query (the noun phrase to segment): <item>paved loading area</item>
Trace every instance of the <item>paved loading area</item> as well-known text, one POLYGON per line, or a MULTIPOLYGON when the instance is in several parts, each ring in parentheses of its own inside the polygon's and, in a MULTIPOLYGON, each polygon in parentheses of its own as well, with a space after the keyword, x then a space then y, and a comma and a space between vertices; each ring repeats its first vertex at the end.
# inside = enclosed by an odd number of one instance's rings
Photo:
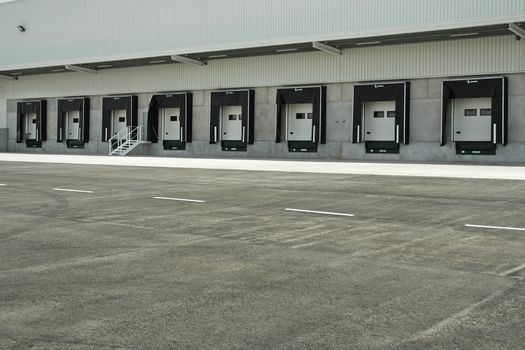
POLYGON ((0 349, 29 349, 275 348, 406 349, 525 349, 525 181, 506 180, 298 173, 0 162, 0 349))

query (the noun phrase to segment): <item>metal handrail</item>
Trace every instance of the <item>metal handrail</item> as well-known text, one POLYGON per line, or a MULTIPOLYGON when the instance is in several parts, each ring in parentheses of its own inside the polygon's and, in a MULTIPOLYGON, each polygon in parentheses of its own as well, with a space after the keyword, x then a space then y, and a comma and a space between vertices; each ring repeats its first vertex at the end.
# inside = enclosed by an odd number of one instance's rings
POLYGON ((121 130, 116 134, 109 139, 108 142, 109 151, 109 155, 113 154, 115 150, 120 150, 123 145, 127 144, 131 145, 133 143, 140 143, 142 140, 142 126, 128 126, 121 130))

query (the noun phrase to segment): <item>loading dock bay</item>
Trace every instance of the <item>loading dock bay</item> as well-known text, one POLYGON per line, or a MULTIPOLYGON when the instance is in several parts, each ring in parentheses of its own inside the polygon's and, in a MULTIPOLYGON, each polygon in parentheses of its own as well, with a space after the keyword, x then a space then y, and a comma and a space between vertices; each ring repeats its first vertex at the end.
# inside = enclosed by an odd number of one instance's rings
MULTIPOLYGON (((508 77, 474 77, 470 79, 442 80, 441 100, 440 146, 446 146, 448 141, 455 143, 456 155, 495 155, 499 144, 505 147, 508 143, 508 77)), ((121 145, 125 151, 133 149, 125 141, 132 127, 144 127, 145 142, 156 143, 162 139, 163 150, 186 151, 186 143, 192 143, 192 92, 174 92, 153 95, 143 125, 138 125, 138 99, 137 95, 125 96, 107 96, 102 98, 102 143, 111 141, 113 148, 121 145)), ((410 81, 354 84, 351 142, 355 144, 364 143, 366 153, 400 154, 401 146, 410 144, 410 81)), ((287 142, 289 152, 318 152, 318 146, 327 143, 326 129, 326 85, 310 86, 277 88, 276 94, 275 143, 287 142)), ((250 89, 211 91, 209 135, 209 144, 220 144, 223 151, 245 152, 255 141, 255 90, 250 89)), ((84 148, 84 143, 89 142, 89 97, 58 98, 57 143, 66 140, 68 148, 84 148)), ((25 139, 27 148, 42 148, 42 142, 46 140, 47 118, 47 100, 34 101, 17 101, 16 143, 20 143, 25 139)), ((116 149, 116 154, 125 155, 123 150, 116 149)))
POLYGON ((497 349, 522 348, 525 319, 525 237, 519 228, 525 228, 524 181, 322 174, 278 173, 213 170, 145 168, 1 162, 0 167, 0 266, 0 348, 66 348, 74 344, 88 348, 302 348, 339 348, 412 349, 464 348, 497 349))

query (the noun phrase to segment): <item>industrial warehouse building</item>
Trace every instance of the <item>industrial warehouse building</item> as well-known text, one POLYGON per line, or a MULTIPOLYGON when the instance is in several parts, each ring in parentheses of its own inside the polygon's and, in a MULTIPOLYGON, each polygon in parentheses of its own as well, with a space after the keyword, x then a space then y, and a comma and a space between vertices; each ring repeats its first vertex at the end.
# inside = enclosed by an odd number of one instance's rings
POLYGON ((500 162, 519 163, 525 162, 525 0, 366 0, 287 0, 179 0, 133 1, 133 7, 126 0, 22 0, 0 4, 0 151, 82 154, 145 155, 180 157, 304 158, 312 159, 500 162))

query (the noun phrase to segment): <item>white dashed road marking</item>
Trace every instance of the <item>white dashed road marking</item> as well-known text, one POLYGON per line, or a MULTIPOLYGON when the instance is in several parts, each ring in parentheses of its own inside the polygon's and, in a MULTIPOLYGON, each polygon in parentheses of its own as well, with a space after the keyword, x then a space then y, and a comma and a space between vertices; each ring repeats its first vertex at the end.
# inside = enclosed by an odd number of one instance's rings
POLYGON ((298 248, 310 246, 320 243, 321 242, 316 241, 315 242, 305 243, 306 244, 295 245, 290 248, 295 249, 297 249, 298 248))
POLYGON ((508 230, 521 231, 525 231, 525 228, 506 227, 496 226, 475 225, 469 224, 465 224, 465 227, 477 228, 490 229, 508 230))
POLYGON ((333 232, 337 230, 326 230, 328 231, 324 231, 311 234, 304 236, 302 236, 285 240, 280 243, 289 243, 298 241, 311 238, 313 237, 317 237, 323 235, 333 232))
POLYGON ((200 203, 206 203, 206 201, 202 200, 187 199, 181 198, 160 197, 154 197, 152 198, 162 200, 179 201, 189 202, 200 203))
POLYGON ((354 217, 354 214, 341 213, 331 212, 318 211, 299 209, 287 208, 283 209, 286 211, 304 213, 308 213, 326 215, 338 216, 349 217, 354 217))
POLYGON ((54 191, 72 192, 81 193, 94 193, 93 191, 81 190, 69 189, 57 188, 53 188, 54 191))

